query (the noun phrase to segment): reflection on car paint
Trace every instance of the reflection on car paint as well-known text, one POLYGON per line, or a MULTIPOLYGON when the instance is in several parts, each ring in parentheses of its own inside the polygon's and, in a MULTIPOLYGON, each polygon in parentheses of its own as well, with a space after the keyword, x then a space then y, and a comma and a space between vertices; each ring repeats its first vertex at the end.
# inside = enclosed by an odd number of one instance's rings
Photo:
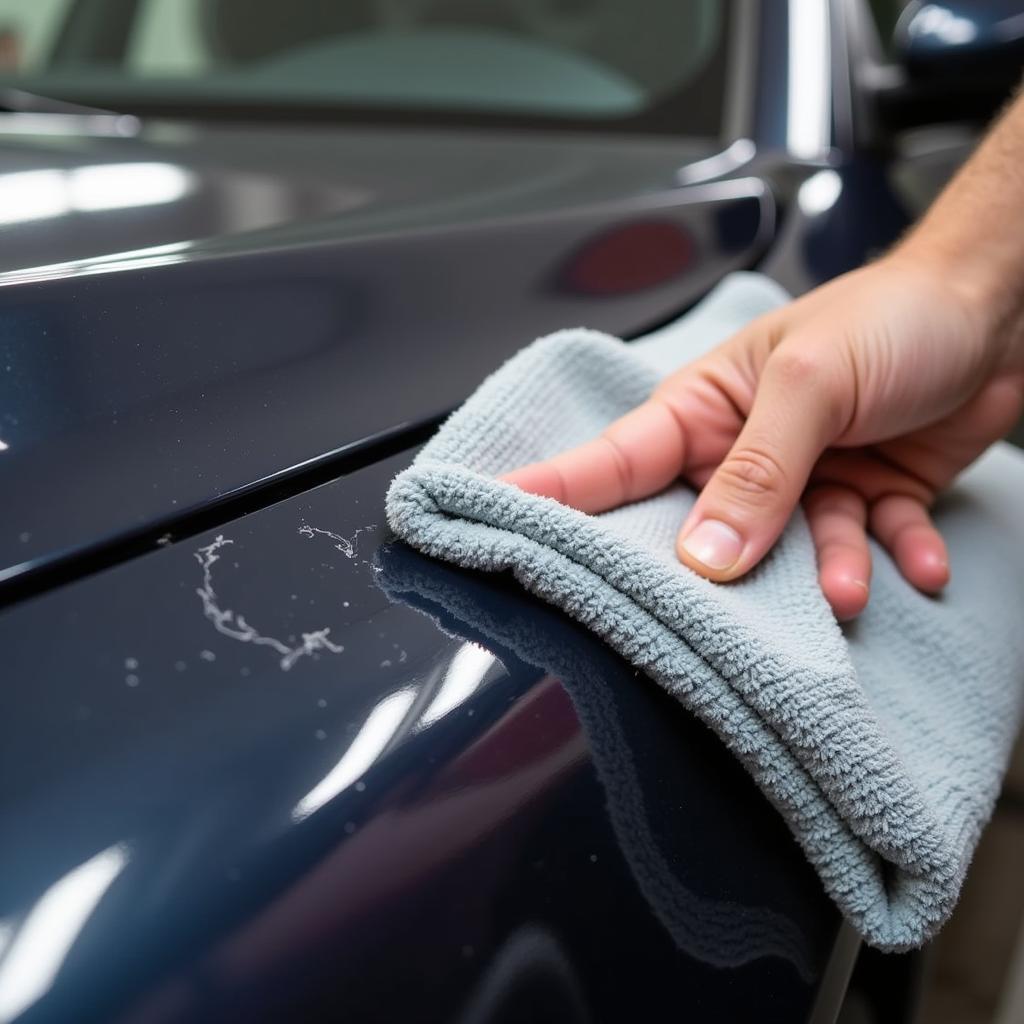
POLYGON ((522 933, 554 935, 592 1017, 648 1020, 665 1000, 688 995, 694 1022, 750 1019, 752 994, 769 992, 782 1020, 804 1020, 839 919, 779 818, 716 738, 582 629, 499 576, 482 578, 409 556, 401 579, 386 529, 363 530, 351 560, 326 535, 297 533, 308 523, 347 539, 379 516, 387 481, 412 458, 406 453, 12 608, 0 615, 0 643, 7 654, 4 694, 25 696, 16 717, 0 715, 0 828, 18 841, 0 844, 0 919, 18 926, 51 887, 104 850, 125 843, 131 858, 97 903, 31 1013, 40 1021, 176 1021, 333 1019, 340 1004, 357 1020, 456 1020, 507 956, 520 965, 522 933), (227 537, 211 579, 220 607, 242 607, 246 623, 284 622, 279 638, 321 608, 343 655, 301 656, 284 675, 278 654, 214 631, 198 612, 196 551, 227 537), (612 957, 635 982, 627 992, 604 967, 612 957), (452 607, 420 608, 434 588, 452 607), (401 986, 393 985, 395 963, 407 965, 401 986), (628 751, 633 771, 617 768, 628 751))
POLYGON ((48 991, 86 922, 112 884, 128 863, 130 856, 128 844, 118 843, 102 851, 69 872, 50 886, 17 924, 10 925, 5 948, 0 948, 0 1020, 5 1024, 16 1019, 48 991))
POLYGON ((422 729, 442 718, 466 702, 473 693, 482 686, 490 671, 496 666, 504 668, 499 659, 489 650, 473 642, 462 643, 455 652, 443 675, 440 685, 418 719, 417 727, 422 729))
MULTIPOLYGON (((638 768, 636 740, 657 745, 657 731, 636 729, 628 714, 629 702, 619 698, 607 683, 607 654, 596 643, 567 650, 527 616, 511 619, 494 615, 474 600, 474 590, 457 571, 432 563, 399 543, 382 550, 382 587, 392 596, 437 617, 445 629, 476 638, 501 653, 507 671, 539 671, 554 676, 565 689, 582 724, 596 769, 607 794, 609 815, 641 891, 678 946, 706 962, 732 968, 767 955, 788 960, 805 980, 813 978, 813 957, 798 926, 785 914, 771 908, 745 905, 729 899, 708 899, 693 891, 679 875, 677 847, 659 842, 658 831, 665 822, 651 823, 651 805, 659 806, 660 796, 644 785, 638 768)), ((632 672, 638 686, 656 685, 632 672)))
MULTIPOLYGON (((383 436, 421 426, 458 405, 477 382, 527 341, 570 322, 629 335, 675 314, 729 269, 746 266, 767 239, 774 202, 758 178, 681 187, 674 182, 680 149, 666 146, 629 172, 638 176, 614 201, 587 202, 573 189, 543 212, 447 226, 440 234, 417 227, 313 243, 312 229, 295 227, 286 244, 234 243, 223 252, 199 244, 133 260, 99 261, 109 273, 69 274, 38 280, 0 274, 0 356, 6 392, 1 437, 10 448, 0 461, 9 530, 0 533, 0 582, 26 576, 103 538, 112 540, 128 531, 173 532, 173 523, 197 508, 368 447, 383 436), (597 245, 603 252, 570 287, 559 273, 568 256, 597 245), (639 258, 637 244, 655 225, 660 240, 659 259, 639 258), (607 240, 626 242, 631 264, 616 271, 608 258, 607 240), (723 210, 734 210, 727 247, 718 244, 723 210), (76 516, 60 514, 70 503, 76 516)), ((493 166, 493 155, 462 142, 448 157, 463 175, 471 155, 493 166)), ((558 159, 580 159, 571 145, 558 159)))
POLYGON ((0 174, 0 224, 7 225, 77 214, 102 212, 137 207, 174 203, 186 196, 194 186, 193 175, 181 167, 166 162, 123 162, 62 169, 20 171, 0 174))
POLYGON ((398 734, 415 699, 417 691, 413 688, 403 688, 387 696, 373 708, 338 762, 324 778, 297 803, 292 813, 293 820, 300 822, 323 806, 361 778, 398 734))

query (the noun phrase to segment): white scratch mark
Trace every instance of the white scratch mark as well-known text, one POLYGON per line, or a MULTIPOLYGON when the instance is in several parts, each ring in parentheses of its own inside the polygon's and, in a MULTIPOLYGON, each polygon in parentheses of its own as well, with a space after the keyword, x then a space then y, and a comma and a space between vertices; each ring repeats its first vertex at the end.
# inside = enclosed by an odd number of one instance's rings
MULTIPOLYGON (((299 533, 303 536, 311 539, 318 535, 326 536, 335 542, 332 546, 350 559, 355 559, 357 554, 357 538, 364 532, 376 529, 376 524, 369 524, 359 528, 349 537, 345 537, 328 530, 310 526, 304 523, 299 528, 299 533)), ((381 572, 382 568, 369 559, 359 559, 360 564, 368 567, 375 573, 381 572)), ((349 603, 345 602, 346 608, 349 603)))
MULTIPOLYGON (((324 651, 336 654, 342 653, 345 647, 330 640, 328 627, 301 634, 301 641, 291 646, 274 637, 264 635, 248 623, 243 616, 229 609, 221 609, 213 586, 212 569, 221 556, 218 552, 225 546, 234 543, 231 539, 218 535, 211 544, 200 548, 194 554, 202 568, 203 585, 195 590, 202 602, 204 615, 221 634, 239 641, 272 648, 280 657, 280 667, 287 672, 302 657, 324 651)), ((200 656, 211 661, 216 657, 212 652, 203 651, 200 656)))
POLYGON ((333 532, 319 528, 312 527, 304 523, 298 529, 300 535, 312 539, 317 535, 323 535, 334 541, 333 547, 351 560, 356 556, 356 538, 365 531, 374 528, 374 524, 357 529, 349 539, 333 532))

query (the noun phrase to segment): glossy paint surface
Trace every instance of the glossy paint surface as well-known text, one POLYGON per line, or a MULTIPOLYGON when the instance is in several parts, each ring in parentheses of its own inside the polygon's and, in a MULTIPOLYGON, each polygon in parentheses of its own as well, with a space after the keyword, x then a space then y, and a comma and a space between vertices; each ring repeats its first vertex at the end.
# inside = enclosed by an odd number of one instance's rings
POLYGON ((277 246, 356 237, 582 207, 670 186, 676 168, 715 152, 716 139, 632 139, 626 147, 613 137, 491 132, 336 125, 224 124, 81 115, 0 113, 0 207, 6 243, 0 253, 0 271, 24 270, 169 245, 182 246, 190 259, 200 254, 245 252, 277 246))
MULTIPOLYGON (((410 423, 455 405, 485 373, 535 333, 577 321, 632 334, 679 312, 729 267, 754 261, 796 292, 850 267, 893 238, 905 222, 874 159, 836 148, 832 166, 787 152, 790 137, 809 138, 784 70, 799 54, 781 0, 766 0, 750 67, 751 118, 732 127, 752 143, 712 154, 703 144, 635 139, 575 140, 325 130, 275 140, 278 165, 239 129, 189 127, 193 142, 172 150, 147 126, 114 151, 69 129, 77 167, 143 158, 187 168, 198 188, 180 206, 108 213, 112 249, 69 214, 32 260, 65 266, 0 277, 0 340, 16 357, 0 364, 0 440, 20 425, 22 441, 0 453, 2 565, 43 582, 31 599, 0 583, 0 834, 0 1020, 154 1022, 245 1020, 616 1021, 663 1019, 666 1007, 691 1021, 833 1021, 854 951, 800 850, 744 772, 705 728, 581 629, 503 580, 454 572, 391 544, 382 518, 385 485, 413 455, 410 423), (261 484, 250 491, 245 514, 217 500, 310 460, 337 478, 299 469, 283 502, 261 484), (334 144, 348 154, 344 172, 325 174, 315 153, 334 144), (187 239, 193 244, 108 262, 102 254, 187 239), (63 560, 68 550, 107 541, 105 563, 63 560), (346 458, 317 462, 347 444, 367 466, 351 473, 346 458), (231 197, 272 193, 290 198, 273 208, 231 197), (264 177, 264 193, 243 188, 246 166, 264 177), (365 206, 342 206, 360 188, 371 195, 365 206)), ((37 138, 24 167, 58 166, 37 138)), ((0 138, 0 162, 25 144, 0 138)))
POLYGON ((894 39, 899 56, 909 65, 920 70, 938 73, 956 66, 957 61, 1005 63, 1007 69, 1018 68, 1024 55, 1024 5, 1018 0, 985 0, 970 2, 947 2, 910 5, 899 22, 894 39))
POLYGON ((6 240, 0 289, 0 585, 141 533, 166 533, 179 518, 299 468, 445 414, 526 340, 571 323, 632 335, 680 313, 728 270, 753 265, 770 241, 780 219, 771 176, 794 157, 778 148, 800 143, 802 157, 823 158, 830 142, 815 97, 832 97, 827 15, 800 33, 788 32, 788 9, 782 0, 766 0, 761 16, 736 37, 729 131, 743 133, 745 157, 724 159, 711 140, 687 140, 342 128, 249 128, 68 115, 0 115, 0 199, 6 240))
POLYGON ((8 946, 0 965, 0 1019, 134 1021, 325 1019, 501 1020, 525 1004, 542 1020, 618 1020, 681 1000, 692 1020, 806 1020, 839 920, 782 823, 713 735, 581 629, 503 581, 454 572, 389 543, 381 525, 383 489, 406 454, 17 607, 0 616, 0 642, 7 653, 0 719, 0 812, 9 841, 0 846, 0 911, 8 946))
MULTIPOLYGON (((432 419, 456 406, 480 380, 527 340, 566 324, 581 323, 619 333, 634 333, 683 309, 728 269, 749 264, 767 241, 773 209, 768 189, 756 178, 678 188, 673 176, 688 147, 641 145, 617 158, 610 145, 431 141, 387 138, 364 146, 357 169, 335 189, 374 196, 359 219, 334 218, 262 234, 224 235, 183 247, 0 275, 0 486, 6 497, 0 541, 0 580, 125 531, 145 528, 382 432, 432 419), (412 175, 407 161, 424 146, 434 156, 412 175), (397 167, 404 167, 408 195, 400 196, 397 167), (370 186, 372 167, 381 168, 380 185, 370 186), (437 181, 433 197, 421 181, 437 181)), ((225 196, 244 207, 228 172, 221 171, 225 196)), ((216 206, 205 228, 218 229, 216 206)))

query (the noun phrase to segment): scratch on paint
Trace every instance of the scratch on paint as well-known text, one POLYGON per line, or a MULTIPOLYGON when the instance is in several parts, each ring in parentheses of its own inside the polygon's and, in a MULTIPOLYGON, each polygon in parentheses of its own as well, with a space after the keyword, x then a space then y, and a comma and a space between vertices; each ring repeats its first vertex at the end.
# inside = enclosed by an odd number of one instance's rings
MULTIPOLYGON (((356 540, 361 533, 375 528, 376 524, 372 524, 358 528, 349 538, 321 528, 313 527, 303 523, 299 528, 300 535, 312 539, 317 535, 325 536, 334 541, 333 547, 338 550, 349 559, 355 559, 357 552, 356 540)), ((374 572, 379 572, 380 568, 370 561, 363 559, 360 563, 369 566, 374 572)))
MULTIPOLYGON (((301 643, 291 646, 274 637, 264 635, 248 623, 243 616, 228 609, 221 609, 213 586, 212 569, 221 556, 218 552, 227 545, 235 543, 230 539, 219 534, 210 545, 197 549, 195 556, 202 568, 203 585, 195 590, 202 602, 204 615, 221 634, 239 641, 272 648, 280 657, 280 667, 287 672, 303 656, 311 656, 320 651, 338 654, 343 652, 344 647, 330 640, 328 627, 301 634, 301 643)), ((346 541, 353 552, 346 557, 354 557, 354 547, 350 541, 346 541)), ((335 545, 344 552, 345 548, 335 545)), ((339 542, 346 539, 338 537, 339 542)))
POLYGON ((336 542, 333 546, 348 558, 353 559, 356 554, 355 540, 360 534, 374 527, 366 526, 357 529, 350 539, 327 530, 310 526, 304 523, 298 530, 299 534, 311 539, 318 534, 328 537, 336 542))

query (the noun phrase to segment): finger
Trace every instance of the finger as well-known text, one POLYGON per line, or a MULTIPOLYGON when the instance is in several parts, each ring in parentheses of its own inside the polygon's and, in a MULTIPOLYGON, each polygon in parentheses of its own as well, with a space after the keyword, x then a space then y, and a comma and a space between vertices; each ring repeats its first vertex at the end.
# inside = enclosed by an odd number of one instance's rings
POLYGON ((598 438, 561 453, 546 461, 527 465, 504 475, 502 479, 532 493, 550 497, 588 513, 600 512, 660 491, 678 476, 685 457, 685 437, 681 422, 670 406, 653 397, 611 424, 598 438))
POLYGON ((917 588, 928 593, 938 593, 949 580, 948 554, 944 541, 934 526, 925 504, 915 498, 900 494, 881 497, 871 508, 869 519, 870 531, 890 553, 904 577, 917 588))
POLYGON ((759 562, 778 537, 800 499, 816 459, 838 431, 843 409, 833 367, 797 350, 795 354, 778 349, 765 365, 748 419, 731 450, 706 485, 680 533, 676 548, 681 561, 712 580, 727 581, 742 575, 759 562))
POLYGON ((832 485, 813 487, 804 498, 805 511, 817 554, 820 586, 838 621, 846 621, 855 617, 863 610, 868 601, 871 570, 871 559, 866 533, 867 505, 863 498, 851 489, 832 485))
POLYGON ((908 462, 915 469, 911 472, 900 464, 890 461, 882 446, 876 446, 874 450, 864 449, 859 450, 829 449, 819 460, 811 474, 812 485, 833 484, 850 488, 862 496, 869 505, 885 496, 898 493, 913 497, 926 506, 934 497, 935 492, 929 481, 918 474, 918 462, 908 462))

